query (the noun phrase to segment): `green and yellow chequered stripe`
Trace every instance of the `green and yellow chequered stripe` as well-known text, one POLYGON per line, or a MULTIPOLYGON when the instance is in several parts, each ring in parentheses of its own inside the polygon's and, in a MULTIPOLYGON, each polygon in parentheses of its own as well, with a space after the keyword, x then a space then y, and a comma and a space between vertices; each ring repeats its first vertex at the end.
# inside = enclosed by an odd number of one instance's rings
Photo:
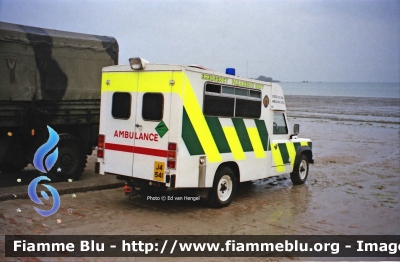
MULTIPOLYGON (((235 160, 241 160, 246 159, 245 152, 254 152, 255 158, 266 158, 266 153, 264 152, 269 150, 268 143, 269 135, 264 120, 247 120, 250 121, 254 121, 254 127, 246 127, 244 120, 240 118, 231 118, 232 125, 224 126, 223 127, 218 117, 206 117, 202 116, 207 124, 207 128, 211 135, 219 154, 228 153, 232 153, 235 160)), ((189 118, 186 108, 183 108, 182 133, 182 138, 191 156, 192 155, 200 155, 205 154, 209 157, 202 146, 198 134, 202 137, 205 127, 197 133, 196 129, 189 118)))
MULTIPOLYGON (((210 133, 214 141, 219 154, 228 153, 232 153, 235 160, 242 160, 246 159, 245 152, 253 152, 256 158, 266 158, 266 151, 272 151, 273 160, 278 172, 285 172, 285 165, 290 163, 293 167, 297 149, 300 146, 312 146, 311 142, 296 142, 276 143, 268 144, 269 136, 264 120, 247 120, 254 121, 255 127, 246 127, 244 120, 239 118, 231 118, 232 126, 222 126, 218 117, 203 117, 206 122, 210 133)), ((205 154, 209 156, 203 148, 196 133, 202 135, 202 131, 196 132, 190 120, 187 111, 183 107, 182 138, 191 156, 192 155, 201 155, 205 154)))
POLYGON ((273 166, 276 166, 277 171, 280 172, 286 172, 285 165, 290 163, 293 169, 297 148, 300 146, 307 146, 311 148, 312 148, 312 142, 303 141, 305 142, 303 142, 295 142, 277 143, 273 143, 271 144, 273 161, 274 161, 273 166))

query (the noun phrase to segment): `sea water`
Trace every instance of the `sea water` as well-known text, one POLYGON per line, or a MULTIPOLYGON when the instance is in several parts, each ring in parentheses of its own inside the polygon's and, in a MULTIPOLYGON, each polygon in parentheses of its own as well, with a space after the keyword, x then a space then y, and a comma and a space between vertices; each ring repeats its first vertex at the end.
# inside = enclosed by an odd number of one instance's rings
POLYGON ((368 97, 391 98, 400 98, 400 83, 391 83, 385 82, 381 83, 361 82, 292 82, 281 82, 277 83, 282 87, 285 95, 296 95, 319 96, 333 96, 356 97, 368 97))

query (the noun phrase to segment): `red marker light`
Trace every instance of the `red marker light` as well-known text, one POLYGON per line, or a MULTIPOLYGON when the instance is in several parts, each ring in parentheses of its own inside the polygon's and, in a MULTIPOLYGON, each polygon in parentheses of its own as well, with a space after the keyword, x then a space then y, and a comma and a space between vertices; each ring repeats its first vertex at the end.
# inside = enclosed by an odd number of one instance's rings
POLYGON ((105 139, 105 136, 103 134, 99 134, 98 137, 98 144, 97 157, 100 158, 104 158, 105 139))
POLYGON ((168 146, 168 150, 176 151, 177 149, 177 144, 175 143, 169 143, 168 146))
POLYGON ((177 143, 169 143, 168 146, 167 163, 167 167, 170 168, 176 168, 176 161, 177 147, 177 143))

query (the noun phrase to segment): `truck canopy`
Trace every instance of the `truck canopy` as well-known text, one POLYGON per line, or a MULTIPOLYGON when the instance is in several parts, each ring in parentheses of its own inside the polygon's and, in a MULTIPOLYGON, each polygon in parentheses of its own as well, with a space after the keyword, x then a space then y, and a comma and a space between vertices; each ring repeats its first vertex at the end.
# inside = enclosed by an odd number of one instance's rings
POLYGON ((99 99, 102 67, 118 64, 118 56, 119 48, 116 39, 112 37, 85 34, 61 31, 0 22, 0 57, 4 57, 5 62, 0 63, 0 101, 24 101, 47 100, 53 101, 99 99))

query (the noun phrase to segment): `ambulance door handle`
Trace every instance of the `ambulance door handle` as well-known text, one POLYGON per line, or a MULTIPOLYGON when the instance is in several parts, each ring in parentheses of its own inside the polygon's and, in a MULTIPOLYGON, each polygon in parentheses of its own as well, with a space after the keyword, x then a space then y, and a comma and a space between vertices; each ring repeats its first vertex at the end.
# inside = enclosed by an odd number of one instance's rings
POLYGON ((141 125, 137 124, 135 125, 137 128, 141 128, 143 126, 141 125))

